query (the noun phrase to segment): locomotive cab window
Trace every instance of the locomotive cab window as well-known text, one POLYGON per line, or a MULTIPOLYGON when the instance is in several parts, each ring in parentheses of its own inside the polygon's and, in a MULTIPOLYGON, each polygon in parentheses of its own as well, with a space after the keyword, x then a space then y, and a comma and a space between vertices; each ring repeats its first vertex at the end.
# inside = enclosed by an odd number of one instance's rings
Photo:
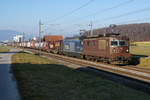
POLYGON ((126 45, 125 41, 121 40, 120 42, 119 40, 119 46, 126 46, 126 45))
POLYGON ((87 45, 90 46, 90 41, 87 41, 87 45))
POLYGON ((92 43, 93 43, 93 46, 97 45, 96 44, 94 40, 92 43))
POLYGON ((118 46, 118 41, 111 41, 111 46, 118 46))

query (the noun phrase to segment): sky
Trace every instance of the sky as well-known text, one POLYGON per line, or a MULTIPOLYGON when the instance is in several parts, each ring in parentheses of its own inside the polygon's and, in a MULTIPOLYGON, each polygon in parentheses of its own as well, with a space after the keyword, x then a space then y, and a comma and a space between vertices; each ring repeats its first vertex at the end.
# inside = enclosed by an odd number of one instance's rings
POLYGON ((78 34, 80 29, 90 30, 88 29, 90 29, 89 25, 92 20, 93 24, 93 28, 100 28, 109 26, 111 24, 122 24, 139 23, 150 22, 150 10, 150 5, 149 0, 0 0, 0 8, 1 6, 0 13, 0 30, 14 30, 20 32, 20 33, 25 32, 26 35, 30 36, 34 36, 38 35, 39 20, 41 20, 42 24, 42 34, 54 34, 66 36, 71 36, 75 34, 78 34))

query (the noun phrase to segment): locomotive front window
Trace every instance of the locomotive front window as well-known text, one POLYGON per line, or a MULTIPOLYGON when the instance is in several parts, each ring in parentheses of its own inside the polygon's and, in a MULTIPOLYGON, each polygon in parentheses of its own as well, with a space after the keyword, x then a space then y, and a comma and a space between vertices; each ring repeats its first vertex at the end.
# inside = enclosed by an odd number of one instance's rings
POLYGON ((93 46, 97 45, 96 44, 94 40, 93 42, 93 46))
POLYGON ((119 46, 125 46, 126 45, 125 41, 119 41, 119 46))
POLYGON ((111 41, 111 46, 118 46, 118 41, 111 41))
POLYGON ((90 41, 87 41, 87 45, 89 46, 90 45, 90 41))

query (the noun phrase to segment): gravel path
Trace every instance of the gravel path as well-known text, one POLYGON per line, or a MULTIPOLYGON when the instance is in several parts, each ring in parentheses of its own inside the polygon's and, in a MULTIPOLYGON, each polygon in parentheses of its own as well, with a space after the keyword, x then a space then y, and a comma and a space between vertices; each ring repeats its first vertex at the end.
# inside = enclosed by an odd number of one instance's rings
POLYGON ((14 77, 12 73, 11 72, 11 56, 16 53, 17 53, 17 50, 15 49, 11 49, 9 53, 0 53, 0 100, 20 100, 20 98, 17 87, 15 78, 14 77))

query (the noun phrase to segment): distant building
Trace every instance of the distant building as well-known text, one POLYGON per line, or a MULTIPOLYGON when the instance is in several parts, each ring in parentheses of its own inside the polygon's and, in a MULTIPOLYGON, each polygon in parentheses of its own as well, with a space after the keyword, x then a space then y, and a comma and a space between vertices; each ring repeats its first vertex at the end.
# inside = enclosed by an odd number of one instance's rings
POLYGON ((15 35, 17 36, 13 37, 13 41, 16 42, 22 42, 23 40, 23 35, 15 35))
POLYGON ((34 36, 32 40, 36 41, 38 39, 35 37, 34 36))
POLYGON ((8 43, 10 41, 8 40, 5 40, 1 42, 5 43, 8 43))

